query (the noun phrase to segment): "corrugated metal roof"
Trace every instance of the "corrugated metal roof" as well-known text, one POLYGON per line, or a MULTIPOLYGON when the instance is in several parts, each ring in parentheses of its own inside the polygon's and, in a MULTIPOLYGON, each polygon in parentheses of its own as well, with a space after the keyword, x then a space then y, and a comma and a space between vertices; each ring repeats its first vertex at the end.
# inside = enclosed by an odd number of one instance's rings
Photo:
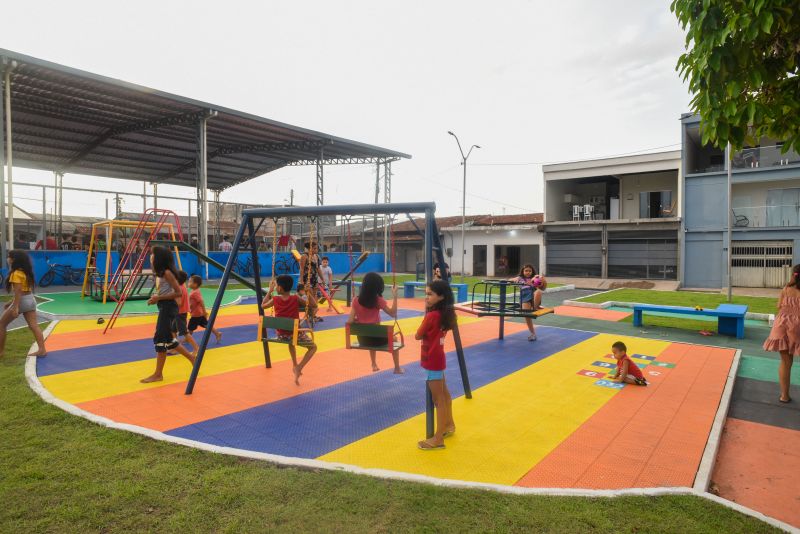
POLYGON ((207 124, 208 164, 208 187, 213 190, 221 190, 288 165, 306 164, 316 161, 322 148, 325 163, 365 162, 363 160, 410 158, 407 154, 342 138, 79 70, 0 48, 0 63, 14 66, 11 75, 11 95, 13 154, 14 166, 188 186, 195 186, 196 137, 198 121, 212 112, 217 113, 207 124))

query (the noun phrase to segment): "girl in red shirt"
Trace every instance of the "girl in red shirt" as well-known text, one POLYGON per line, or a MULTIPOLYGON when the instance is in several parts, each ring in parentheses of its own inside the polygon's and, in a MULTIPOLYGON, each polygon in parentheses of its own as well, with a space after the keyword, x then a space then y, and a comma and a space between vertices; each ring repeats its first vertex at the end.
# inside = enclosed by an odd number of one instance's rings
POLYGON ((452 413, 452 398, 446 384, 444 373, 446 362, 444 347, 446 332, 454 327, 456 323, 453 294, 449 284, 443 280, 436 280, 427 285, 425 301, 427 312, 423 321, 415 335, 415 339, 422 340, 421 357, 421 365, 427 372, 427 386, 431 392, 436 409, 437 417, 436 432, 433 437, 418 442, 418 447, 423 450, 445 449, 444 438, 455 433, 455 425, 452 413))

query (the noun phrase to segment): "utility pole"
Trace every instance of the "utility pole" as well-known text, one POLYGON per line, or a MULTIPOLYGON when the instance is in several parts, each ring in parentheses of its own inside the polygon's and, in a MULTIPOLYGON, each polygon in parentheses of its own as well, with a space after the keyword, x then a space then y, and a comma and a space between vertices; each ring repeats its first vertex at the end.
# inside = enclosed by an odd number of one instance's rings
MULTIPOLYGON (((464 282, 465 274, 465 254, 466 250, 465 241, 465 213, 466 191, 467 161, 473 149, 476 148, 480 149, 480 145, 472 145, 465 156, 459 140, 455 133, 448 131, 448 133, 455 138, 462 158, 463 174, 462 199, 462 213, 461 236, 461 274, 462 282, 464 282)), ((441 265, 440 268, 444 276, 445 266, 441 265)))

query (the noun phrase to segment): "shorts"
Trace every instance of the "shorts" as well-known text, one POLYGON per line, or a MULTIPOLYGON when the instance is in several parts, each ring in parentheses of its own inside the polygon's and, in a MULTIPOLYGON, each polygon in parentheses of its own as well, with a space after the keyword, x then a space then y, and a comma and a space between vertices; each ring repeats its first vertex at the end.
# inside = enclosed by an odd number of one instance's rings
POLYGON ((444 378, 444 370, 435 371, 429 370, 427 370, 427 376, 426 380, 429 381, 443 380, 444 378))
POLYGON ((647 386, 648 384, 647 380, 643 378, 638 378, 632 374, 628 374, 626 377, 627 379, 635 381, 635 384, 638 385, 643 386, 647 386))
POLYGON ((173 336, 173 328, 176 322, 178 314, 178 304, 173 300, 167 301, 159 301, 157 304, 159 312, 156 324, 156 328, 153 339, 154 347, 156 353, 164 353, 177 347, 179 343, 173 336))
POLYGON ((175 331, 180 336, 186 336, 187 332, 187 313, 179 313, 176 318, 175 331))
POLYGON ((36 300, 33 294, 26 294, 21 296, 18 309, 20 314, 23 314, 29 312, 36 311, 36 300))
POLYGON ((189 318, 187 330, 192 333, 199 327, 207 328, 208 322, 207 318, 204 316, 200 316, 194 317, 194 316, 189 318))

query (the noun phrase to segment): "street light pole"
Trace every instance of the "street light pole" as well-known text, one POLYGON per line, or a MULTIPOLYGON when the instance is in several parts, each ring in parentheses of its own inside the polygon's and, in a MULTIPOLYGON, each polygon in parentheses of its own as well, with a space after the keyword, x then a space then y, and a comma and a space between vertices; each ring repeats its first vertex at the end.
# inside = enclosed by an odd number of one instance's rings
MULTIPOLYGON (((465 274, 465 254, 466 250, 465 243, 465 223, 466 184, 467 168, 467 161, 473 149, 476 148, 480 149, 480 145, 472 145, 465 156, 459 140, 455 133, 448 131, 449 134, 455 138, 462 158, 463 173, 462 196, 461 246, 461 273, 462 283, 464 282, 465 274)), ((440 265, 440 269, 444 275, 445 267, 440 265)))

